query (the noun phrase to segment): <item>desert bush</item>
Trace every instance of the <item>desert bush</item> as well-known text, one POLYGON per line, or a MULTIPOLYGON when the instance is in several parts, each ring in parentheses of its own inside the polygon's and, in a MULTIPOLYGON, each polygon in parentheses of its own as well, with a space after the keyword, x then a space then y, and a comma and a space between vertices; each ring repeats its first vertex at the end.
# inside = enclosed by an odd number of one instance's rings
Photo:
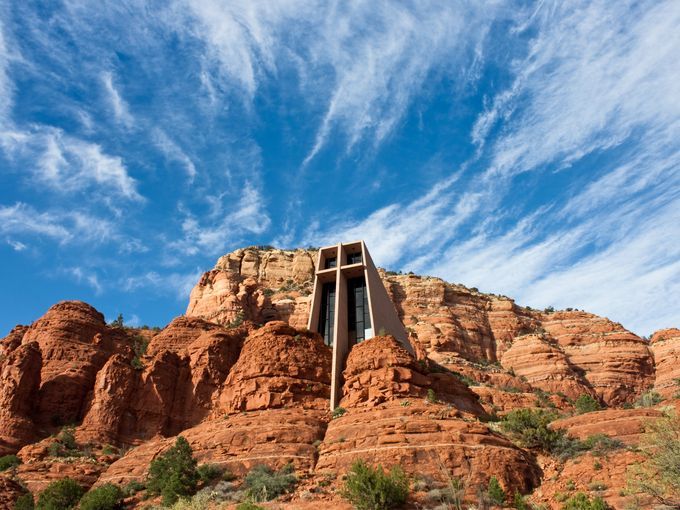
POLYGON ((657 392, 652 390, 649 390, 641 395, 635 403, 633 407, 641 408, 652 407, 658 404, 663 401, 663 397, 657 392))
POLYGON ((565 437, 565 432, 560 429, 553 430, 547 425, 556 418, 556 414, 540 409, 516 409, 507 414, 501 422, 501 428, 512 437, 519 442, 526 448, 537 448, 547 452, 553 452, 559 448, 565 437))
POLYGON ((495 476, 491 476, 487 489, 487 496, 490 503, 497 505, 503 505, 505 501, 506 497, 505 491, 502 488, 498 480, 495 476))
POLYGON ((123 508, 122 504, 124 496, 123 492, 118 486, 108 483, 99 487, 92 489, 84 495, 80 501, 79 510, 118 510, 123 508))
POLYGON ((362 459, 354 462, 349 472, 341 494, 359 510, 388 510, 404 503, 408 495, 409 488, 408 479, 400 466, 394 466, 388 473, 383 470, 382 466, 372 467, 368 465, 362 459))
POLYGON ((149 341, 140 335, 136 335, 133 341, 133 346, 134 356, 131 362, 132 367, 137 370, 141 370, 144 368, 144 364, 142 363, 141 358, 145 355, 148 348, 149 341))
POLYGON ((598 497, 591 499, 584 493, 578 493, 568 499, 562 507, 562 510, 607 510, 611 508, 602 498, 598 497))
POLYGON ((641 452, 646 460, 629 468, 629 487, 635 492, 641 492, 651 496, 660 503, 672 507, 680 507, 680 420, 675 414, 648 423, 641 438, 641 452))
POLYGON ((34 510, 35 506, 34 499, 32 493, 28 492, 28 493, 21 495, 16 501, 14 506, 14 510, 34 510))
POLYGON ((342 407, 337 407, 333 410, 332 415, 332 419, 335 419, 340 417, 346 413, 346 409, 342 407))
POLYGON ((182 436, 178 436, 174 446, 168 449, 151 463, 146 486, 148 493, 154 495, 162 495, 163 504, 167 506, 173 504, 182 496, 192 496, 196 491, 199 476, 196 466, 196 461, 192 455, 192 450, 186 439, 182 436))
POLYGON ((582 414, 586 413, 601 410, 600 402, 590 395, 584 394, 578 397, 575 401, 574 404, 577 414, 582 414))
POLYGON ((75 437, 75 428, 72 426, 66 426, 61 429, 60 433, 56 436, 55 441, 48 446, 48 452, 51 457, 65 457, 80 456, 81 452, 78 450, 78 446, 75 437))
POLYGON ((288 464, 276 472, 266 465, 257 465, 249 472, 244 481, 248 498, 258 502, 271 500, 290 491, 295 487, 297 480, 292 464, 288 464))
POLYGON ((44 491, 40 493, 36 507, 37 510, 67 510, 75 508, 83 494, 84 490, 75 480, 68 478, 64 478, 50 483, 44 491))
POLYGON ((513 497, 513 508, 516 510, 530 510, 530 505, 526 501, 524 497, 520 492, 516 490, 513 497))
POLYGON ((131 496, 145 489, 145 485, 137 480, 132 480, 126 484, 123 489, 124 496, 127 497, 131 496))
POLYGON ((250 502, 244 502, 239 504, 236 508, 236 510, 265 510, 265 508, 254 503, 250 502))
POLYGON ((430 403, 436 403, 437 401, 437 399, 435 391, 431 388, 427 390, 426 400, 430 403))
POLYGON ((199 479, 204 483, 208 483, 216 480, 223 477, 224 470, 218 466, 214 464, 205 464, 198 466, 197 471, 199 479))
POLYGON ((17 466, 21 464, 21 460, 15 455, 6 455, 1 457, 0 458, 0 472, 5 471, 9 469, 17 466))

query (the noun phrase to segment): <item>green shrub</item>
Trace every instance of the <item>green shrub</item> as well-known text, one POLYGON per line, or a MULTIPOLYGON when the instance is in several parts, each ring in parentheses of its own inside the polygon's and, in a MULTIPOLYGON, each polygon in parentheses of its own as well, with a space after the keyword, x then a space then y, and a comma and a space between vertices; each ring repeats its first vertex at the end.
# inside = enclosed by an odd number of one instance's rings
POLYGON ((33 495, 30 492, 19 496, 15 503, 14 510, 34 510, 35 506, 33 495))
POLYGON ((111 445, 107 444, 102 449, 102 454, 107 455, 117 455, 120 451, 115 447, 111 445))
POLYGON ((427 391, 427 394, 426 399, 429 403, 433 403, 433 404, 437 402, 437 399, 435 391, 431 388, 430 387, 427 391))
POLYGON ((131 496, 145 489, 145 485, 137 480, 132 480, 126 484, 123 489, 124 496, 127 497, 131 496))
POLYGON ((541 409, 516 409, 507 414, 501 422, 502 429, 526 448, 537 448, 547 452, 553 452, 559 448, 565 437, 565 432, 561 429, 551 429, 547 425, 556 418, 555 414, 541 409))
POLYGON ((146 486, 150 495, 162 495, 163 504, 168 506, 176 502, 180 496, 192 496, 196 491, 199 476, 196 466, 196 461, 193 457, 190 445, 184 437, 178 435, 175 445, 153 460, 150 466, 146 486))
POLYGON ((288 464, 276 472, 274 470, 265 465, 258 465, 253 468, 245 478, 244 484, 248 498, 258 502, 271 500, 281 495, 289 492, 295 487, 297 480, 292 464, 288 464))
POLYGON ((582 414, 586 413, 601 410, 600 402, 590 395, 584 394, 578 397, 574 403, 577 414, 582 414))
POLYGON ((197 472, 200 480, 204 483, 208 483, 223 477, 224 470, 217 465, 213 464, 204 464, 197 467, 197 472))
POLYGON ((80 502, 79 510, 117 510, 121 509, 124 496, 123 491, 116 485, 108 483, 99 487, 92 489, 83 496, 80 502))
POLYGON ((639 398, 635 403, 634 406, 639 408, 652 407, 658 404, 664 400, 662 396, 656 391, 651 390, 642 394, 639 398))
POLYGON ((78 448, 78 445, 75 438, 75 428, 72 426, 66 426, 61 429, 60 433, 56 436, 55 441, 48 446, 48 452, 50 456, 57 457, 67 457, 80 456, 81 454, 78 448))
POLYGON ((487 489, 487 496, 490 503, 497 505, 503 505, 505 501, 506 497, 505 491, 502 488, 498 480, 495 476, 491 476, 487 489))
POLYGON ((516 490, 514 494, 513 501, 513 508, 517 510, 530 510, 530 508, 529 504, 525 501, 524 497, 521 493, 516 490))
POLYGON ((333 410, 332 415, 332 419, 335 419, 340 417, 346 413, 346 409, 342 407, 337 407, 333 410))
POLYGON ((76 481, 69 478, 65 478, 50 483, 44 491, 40 493, 36 507, 37 510, 67 510, 75 508, 83 494, 84 490, 76 481))
POLYGON ((394 466, 387 474, 380 465, 374 468, 368 465, 362 460, 354 462, 349 472, 344 486, 341 492, 342 496, 352 503, 359 510, 384 510, 393 508, 404 503, 408 495, 409 488, 408 479, 400 466, 394 466))
POLYGON ((611 508, 602 498, 596 497, 591 500, 585 493, 578 493, 568 499, 562 507, 562 510, 607 510, 611 508))
POLYGON ((0 472, 5 471, 9 469, 17 466, 21 464, 21 460, 15 455, 6 455, 1 457, 0 458, 0 472))
POLYGON ((250 502, 244 502, 239 504, 236 508, 236 510, 265 510, 265 508, 254 503, 250 502))

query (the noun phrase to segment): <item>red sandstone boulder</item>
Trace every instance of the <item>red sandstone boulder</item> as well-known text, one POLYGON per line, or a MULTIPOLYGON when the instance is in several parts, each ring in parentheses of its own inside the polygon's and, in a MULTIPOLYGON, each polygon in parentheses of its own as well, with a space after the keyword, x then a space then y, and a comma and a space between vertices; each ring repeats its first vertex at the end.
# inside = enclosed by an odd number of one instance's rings
POLYGON ((650 348, 654 356, 656 371, 656 375, 654 389, 666 398, 677 398, 676 395, 680 396, 680 330, 675 328, 658 331, 651 337, 650 348))
POLYGON ((33 342, 18 347, 10 352, 6 359, 0 363, 0 456, 17 452, 19 448, 35 439, 35 428, 32 418, 40 384, 41 354, 37 343, 33 342))
POLYGON ((293 405, 313 409, 327 409, 330 393, 331 351, 323 342, 319 335, 305 330, 297 330, 282 322, 271 322, 251 333, 245 341, 239 358, 227 377, 220 399, 220 406, 223 411, 229 413, 275 408, 293 405))
POLYGON ((652 409, 609 409, 575 416, 554 421, 552 427, 565 429, 568 435, 580 439, 585 439, 590 436, 598 434, 603 434, 621 441, 630 445, 637 445, 641 434, 644 430, 645 423, 659 418, 664 415, 659 411, 652 409))

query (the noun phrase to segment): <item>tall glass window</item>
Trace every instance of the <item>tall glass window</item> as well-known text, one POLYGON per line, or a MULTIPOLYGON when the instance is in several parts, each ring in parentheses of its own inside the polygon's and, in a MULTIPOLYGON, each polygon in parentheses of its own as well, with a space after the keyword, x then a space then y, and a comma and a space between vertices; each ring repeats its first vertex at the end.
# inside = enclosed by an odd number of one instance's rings
POLYGON ((368 303, 368 294, 364 277, 358 277, 347 280, 348 292, 348 330, 350 347, 364 340, 365 340, 365 330, 371 328, 370 314, 368 303))
POLYGON ((319 321, 319 331, 322 332, 324 339, 324 343, 328 346, 333 346, 333 331, 335 311, 335 282, 323 283, 321 298, 321 307, 319 321))
POLYGON ((361 252, 357 252, 359 253, 351 253, 347 255, 347 264, 352 264, 361 263, 362 261, 362 256, 361 252))

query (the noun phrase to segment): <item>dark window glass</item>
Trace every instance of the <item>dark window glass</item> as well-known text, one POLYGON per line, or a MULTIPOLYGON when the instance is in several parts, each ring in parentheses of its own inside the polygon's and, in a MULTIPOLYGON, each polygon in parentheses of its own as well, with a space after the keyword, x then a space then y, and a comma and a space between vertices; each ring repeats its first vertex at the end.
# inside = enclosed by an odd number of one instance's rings
POLYGON ((323 335, 325 344, 329 346, 333 346, 333 332, 335 309, 335 283, 333 282, 323 284, 321 299, 321 307, 319 321, 319 332, 323 335))
POLYGON ((337 258, 335 257, 325 258, 325 264, 324 268, 327 269, 337 267, 337 258))
POLYGON ((358 253, 352 253, 347 255, 347 264, 352 264, 361 263, 362 261, 362 256, 360 252, 358 253))
POLYGON ((368 306, 368 296, 364 276, 347 280, 348 292, 348 326, 349 342, 350 346, 365 340, 365 330, 371 327, 369 307, 368 306))

